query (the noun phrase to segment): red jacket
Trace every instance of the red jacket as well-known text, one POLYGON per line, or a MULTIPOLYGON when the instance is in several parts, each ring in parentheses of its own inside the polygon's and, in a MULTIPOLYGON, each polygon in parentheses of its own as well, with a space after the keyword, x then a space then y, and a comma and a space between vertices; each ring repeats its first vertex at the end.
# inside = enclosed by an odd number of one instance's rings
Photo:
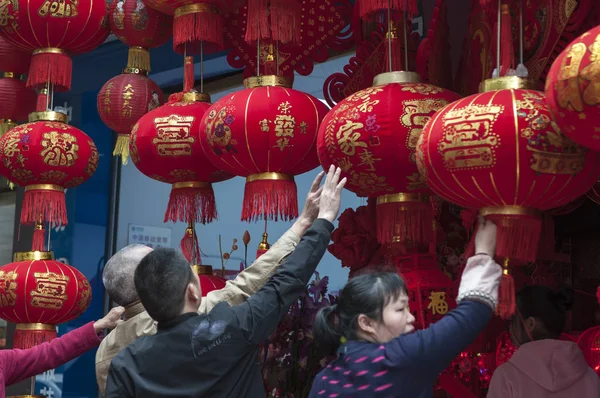
POLYGON ((93 321, 85 325, 47 343, 42 344, 29 349, 22 350, 18 349, 6 350, 0 350, 0 398, 5 398, 5 387, 25 379, 42 373, 48 370, 53 369, 79 356, 100 344, 101 338, 96 334, 93 325, 93 321))

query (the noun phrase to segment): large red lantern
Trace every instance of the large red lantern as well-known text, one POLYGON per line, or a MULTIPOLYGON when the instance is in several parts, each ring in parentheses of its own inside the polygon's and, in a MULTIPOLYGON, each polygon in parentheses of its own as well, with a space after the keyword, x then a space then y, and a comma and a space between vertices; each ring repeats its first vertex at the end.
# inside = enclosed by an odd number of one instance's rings
POLYGON ((574 40, 555 60, 547 76, 546 83, 546 100, 555 122, 567 136, 577 143, 600 152, 600 26, 597 26, 574 40))
POLYGON ((24 349, 50 340, 56 337, 56 325, 72 320, 82 314, 88 307, 91 301, 92 295, 90 284, 83 274, 73 267, 54 260, 53 252, 23 252, 14 254, 14 262, 0 267, 0 317, 4 319, 17 324, 14 339, 14 347, 24 349))
POLYGON ((432 85, 420 83, 419 75, 409 72, 390 72, 375 76, 374 87, 362 90, 339 102, 325 118, 319 130, 317 145, 320 162, 326 170, 332 164, 342 168, 344 176, 348 178, 345 188, 363 197, 377 197, 377 213, 378 239, 380 243, 404 242, 423 243, 432 241, 433 212, 429 197, 431 192, 420 175, 415 162, 416 145, 424 126, 435 112, 459 98, 457 94, 432 85))
POLYGON ((126 68, 123 73, 109 80, 101 89, 97 98, 97 108, 102 121, 112 130, 118 134, 116 145, 113 155, 122 157, 123 164, 126 164, 129 154, 129 136, 133 127, 140 117, 162 105, 164 101, 164 94, 158 85, 147 76, 147 72, 133 68, 126 68))
POLYGON ((65 189, 80 185, 92 176, 97 169, 99 158, 97 149, 91 138, 81 130, 67 124, 67 114, 51 111, 31 113, 29 118, 30 122, 13 128, 0 139, 0 174, 12 182, 25 188, 20 221, 24 224, 33 224, 43 220, 58 225, 68 224, 64 193, 65 189))
POLYGON ((84 53, 94 49, 104 42, 109 33, 107 14, 107 8, 105 0, 89 0, 85 1, 71 0, 16 0, 7 2, 3 7, 4 17, 0 19, 0 33, 11 43, 25 50, 33 51, 27 82, 28 87, 37 87, 48 83, 53 84, 56 91, 68 91, 71 85, 72 64, 70 54, 84 53))
POLYGON ((17 125, 17 122, 22 122, 27 120, 29 112, 34 110, 36 103, 36 92, 26 87, 25 81, 20 79, 20 76, 10 72, 5 72, 0 75, 0 136, 4 134, 9 130, 17 125))
POLYGON ((147 6, 139 0, 113 0, 110 6, 109 13, 109 20, 111 31, 116 35, 118 39, 129 47, 127 67, 140 69, 148 72, 151 70, 150 63, 150 55, 148 49, 162 46, 171 38, 172 30, 172 17, 161 13, 158 11, 147 6))
POLYGON ((260 218, 289 220, 297 216, 298 210, 297 192, 293 176, 312 170, 319 165, 316 150, 316 137, 319 126, 328 109, 321 101, 311 95, 292 89, 288 79, 276 76, 261 76, 244 80, 246 89, 226 96, 215 103, 207 112, 201 125, 200 136, 205 154, 217 168, 246 178, 242 220, 249 221, 260 218))
POLYGON ((552 119, 544 100, 543 93, 523 88, 525 82, 517 77, 503 77, 485 81, 486 91, 457 101, 440 110, 425 127, 417 148, 417 162, 420 171, 433 191, 446 200, 467 208, 480 209, 480 213, 494 221, 498 227, 497 255, 501 257, 534 262, 540 234, 541 221, 537 212, 552 209, 566 204, 584 194, 593 186, 600 172, 600 155, 579 146, 563 135, 552 119))
POLYGON ((164 221, 179 221, 208 223, 217 217, 217 212, 212 183, 223 181, 232 177, 232 175, 222 172, 210 163, 203 152, 198 134, 200 123, 205 112, 210 106, 208 95, 192 92, 183 94, 182 101, 170 102, 142 116, 132 130, 130 141, 130 152, 132 160, 140 172, 153 179, 173 185, 164 221))
POLYGON ((23 75, 28 73, 31 59, 31 51, 18 48, 6 40, 4 37, 0 36, 0 72, 8 72, 19 75, 23 75))
POLYGON ((196 272, 199 277, 202 297, 206 297, 207 294, 213 291, 219 290, 225 287, 227 281, 224 278, 214 275, 213 271, 212 266, 202 265, 192 265, 194 272, 196 272))

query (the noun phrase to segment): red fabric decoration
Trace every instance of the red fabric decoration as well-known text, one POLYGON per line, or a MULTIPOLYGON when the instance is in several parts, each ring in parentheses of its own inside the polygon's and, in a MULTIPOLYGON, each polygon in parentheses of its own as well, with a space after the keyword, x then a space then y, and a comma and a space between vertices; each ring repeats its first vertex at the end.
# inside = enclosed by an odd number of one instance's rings
POLYGON ((202 265, 192 265, 194 271, 198 274, 201 288, 202 297, 206 297, 208 293, 214 291, 219 290, 225 287, 227 281, 223 278, 213 274, 212 266, 202 265))
POLYGON ((139 70, 140 69, 125 69, 124 73, 109 80, 101 89, 97 98, 97 104, 98 112, 103 122, 112 130, 117 132, 118 136, 113 155, 122 157, 122 163, 126 165, 129 154, 129 137, 131 130, 140 117, 162 105, 164 101, 164 94, 158 85, 139 70))
POLYGON ((102 0, 89 0, 81 2, 74 0, 16 0, 7 3, 5 10, 7 16, 0 20, 0 32, 11 43, 25 50, 33 51, 27 82, 27 87, 36 87, 52 83, 56 91, 70 91, 71 83, 72 63, 69 53, 77 54, 91 51, 104 42, 110 32, 108 24, 106 2, 102 0))
MULTIPOLYGON (((301 43, 301 24, 302 8, 298 0, 248 0, 246 8, 247 12, 245 39, 246 43, 255 43, 259 40, 271 40, 286 44, 291 43, 297 45, 301 43)), ((315 14, 309 14, 314 18, 315 14)))
POLYGON ((114 0, 110 5, 108 16, 110 27, 112 31, 120 41, 129 46, 128 68, 137 68, 148 72, 151 70, 150 61, 150 57, 148 49, 160 47, 170 40, 172 33, 172 28, 173 18, 147 6, 139 0, 114 0))
POLYGON ((56 337, 56 325, 72 320, 82 314, 89 306, 92 296, 92 291, 88 280, 74 267, 55 261, 53 253, 49 252, 24 252, 15 254, 14 262, 0 267, 0 294, 2 301, 0 308, 0 317, 17 324, 14 339, 14 348, 26 349, 50 340, 56 337))
POLYGON ((10 72, 23 75, 28 73, 31 59, 31 51, 18 48, 9 42, 0 35, 0 72, 10 72))
POLYGON ((359 7, 361 19, 369 19, 376 13, 382 11, 388 11, 388 8, 393 11, 406 11, 409 18, 416 16, 419 12, 418 5, 416 0, 357 0, 356 7, 359 7))
POLYGON ((562 52, 552 65, 546 81, 546 100, 553 119, 567 136, 579 144, 600 152, 600 25, 579 37, 569 45, 566 50, 562 52))
POLYGON ((19 78, 19 76, 11 73, 4 73, 0 80, 0 119, 3 123, 0 126, 0 136, 7 132, 11 128, 16 126, 16 122, 20 122, 27 121, 29 112, 34 111, 36 102, 36 92, 27 88, 24 81, 19 78))
POLYGON ((509 273, 509 261, 508 258, 504 260, 503 269, 503 274, 500 282, 498 294, 498 302, 496 310, 497 314, 504 320, 509 320, 515 313, 516 309, 515 282, 513 277, 509 273))
MULTIPOLYGON (((417 164, 431 189, 442 198, 466 208, 481 209, 480 213, 495 222, 498 227, 497 255, 501 257, 525 261, 535 261, 542 222, 534 210, 543 211, 564 205, 582 195, 593 186, 600 171, 600 156, 577 145, 566 138, 552 121, 542 93, 533 90, 507 89, 490 91, 464 98, 442 109, 425 127, 417 148, 417 164)), ((485 85, 503 84, 516 86, 521 81, 515 77, 488 80, 485 85)))
POLYGON ((380 243, 405 242, 422 243, 432 241, 433 212, 429 197, 431 192, 420 175, 415 162, 416 145, 424 125, 435 112, 459 98, 457 94, 431 85, 406 81, 418 81, 418 75, 404 72, 392 72, 379 75, 375 78, 376 86, 358 92, 341 101, 326 116, 320 128, 317 143, 319 158, 324 168, 328 169, 331 163, 344 169, 343 175, 349 179, 345 187, 359 196, 378 197, 377 213, 378 225, 378 239, 380 243))
POLYGON ((132 130, 130 140, 130 151, 131 157, 138 170, 150 178, 173 185, 164 222, 170 221, 197 222, 205 224, 213 221, 217 216, 217 212, 213 189, 211 184, 229 179, 232 175, 218 169, 211 164, 204 154, 199 140, 198 133, 202 117, 210 105, 209 100, 206 95, 195 93, 185 93, 182 101, 168 103, 142 116, 132 130))
POLYGON ((289 88, 285 78, 273 76, 263 76, 245 80, 246 89, 226 96, 217 102, 208 110, 200 127, 200 136, 204 151, 215 167, 240 176, 247 177, 242 215, 243 221, 254 221, 260 218, 275 220, 289 220, 297 216, 298 206, 296 187, 293 176, 309 171, 318 166, 315 144, 318 127, 328 109, 321 101, 311 95, 289 88))
POLYGON ((35 121, 15 127, 0 139, 0 174, 12 182, 25 188, 20 221, 23 224, 34 224, 40 220, 63 225, 68 224, 65 201, 64 189, 80 185, 92 176, 97 169, 99 157, 97 149, 91 138, 82 131, 65 123, 66 115, 51 111, 31 113, 30 119, 35 121))

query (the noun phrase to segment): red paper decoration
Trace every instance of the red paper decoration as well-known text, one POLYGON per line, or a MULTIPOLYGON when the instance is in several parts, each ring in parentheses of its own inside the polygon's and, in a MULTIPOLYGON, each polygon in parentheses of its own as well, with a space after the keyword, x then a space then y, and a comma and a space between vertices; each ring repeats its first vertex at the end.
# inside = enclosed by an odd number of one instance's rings
POLYGON ((164 101, 164 94, 158 85, 148 77, 145 72, 139 69, 127 68, 124 73, 109 80, 101 89, 97 98, 97 108, 102 121, 112 130, 118 133, 118 137, 113 155, 122 157, 123 164, 126 164, 129 154, 129 136, 133 127, 140 117, 162 105, 164 101))
POLYGON ((432 241, 433 213, 429 198, 430 190, 420 175, 415 162, 416 145, 424 126, 435 112, 459 98, 457 94, 432 85, 420 83, 418 74, 403 72, 391 72, 378 75, 375 79, 374 86, 358 92, 339 102, 325 118, 320 128, 317 143, 319 158, 324 168, 328 169, 331 164, 341 167, 348 181, 345 187, 359 196, 368 197, 378 197, 377 213, 378 227, 378 239, 380 243, 404 242, 423 243, 432 241))
POLYGON ((9 130, 17 125, 17 122, 27 121, 28 113, 34 110, 36 102, 36 92, 26 87, 25 81, 21 80, 19 76, 9 72, 4 72, 0 78, 0 136, 4 134, 9 130))
POLYGON ((474 95, 455 102, 440 110, 425 127, 417 148, 417 163, 420 171, 433 191, 446 200, 467 208, 481 209, 480 213, 493 220, 498 226, 497 254, 501 257, 534 262, 540 234, 541 220, 534 210, 549 210, 566 204, 587 192, 594 184, 600 171, 600 156, 577 145, 565 137, 552 120, 542 93, 517 87, 523 87, 523 81, 516 77, 504 77, 486 81, 486 89, 506 88, 474 95))
POLYGON ((0 19, 0 32, 10 43, 28 51, 34 51, 29 71, 27 87, 36 87, 49 83, 53 84, 56 91, 69 91, 71 84, 72 65, 69 53, 77 54, 91 51, 104 42, 109 33, 106 2, 102 0, 89 0, 85 1, 71 0, 16 0, 6 3, 3 10, 5 16, 0 19))
POLYGON ((585 33, 576 39, 561 53, 552 66, 546 80, 546 100, 555 122, 568 137, 579 144, 600 152, 600 25, 585 33))
POLYGON ((16 47, 5 39, 4 37, 0 36, 0 72, 9 72, 20 75, 27 74, 29 69, 31 58, 31 51, 21 49, 16 47))
POLYGON ((193 270, 198 274, 201 288, 202 297, 206 297, 208 293, 213 292, 211 291, 219 290, 225 287, 227 281, 223 278, 214 275, 213 273, 212 266, 202 265, 192 265, 193 270))
POLYGON ((14 339, 14 348, 26 349, 50 340, 56 337, 56 325, 72 320, 82 314, 88 307, 91 301, 92 293, 88 280, 74 267, 55 261, 53 252, 23 252, 14 254, 14 262, 0 267, 0 317, 4 319, 17 324, 14 339))
POLYGON ((56 224, 68 224, 64 193, 65 188, 71 188, 82 184, 93 175, 97 168, 99 159, 97 148, 91 138, 82 131, 66 123, 67 117, 63 113, 48 111, 46 112, 35 112, 30 115, 30 123, 17 126, 0 138, 0 173, 11 182, 25 188, 20 221, 24 224, 32 224, 42 220, 56 224))
POLYGON ((210 98, 203 93, 185 93, 182 102, 171 102, 152 111, 141 117, 132 130, 130 140, 130 151, 133 162, 142 173, 153 179, 173 185, 164 222, 171 221, 197 222, 206 223, 213 221, 217 216, 217 212, 212 183, 223 181, 233 176, 216 168, 208 161, 202 149, 198 133, 202 117, 210 105, 210 98))
POLYGON ((313 169, 319 165, 315 147, 318 128, 328 109, 321 101, 311 95, 292 89, 287 79, 275 76, 261 76, 244 80, 246 89, 226 96, 217 102, 208 110, 200 127, 200 136, 205 154, 217 168, 246 178, 242 220, 249 221, 260 218, 289 220, 297 216, 298 206, 296 187, 293 176, 313 169))

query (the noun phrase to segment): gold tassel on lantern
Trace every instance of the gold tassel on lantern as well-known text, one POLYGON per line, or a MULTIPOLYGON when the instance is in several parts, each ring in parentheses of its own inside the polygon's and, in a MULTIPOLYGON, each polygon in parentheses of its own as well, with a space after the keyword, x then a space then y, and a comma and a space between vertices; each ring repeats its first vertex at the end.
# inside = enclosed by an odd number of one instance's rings
POLYGON ((148 49, 136 46, 133 46, 128 48, 128 57, 127 68, 131 68, 140 69, 147 73, 151 71, 150 56, 148 49))
POLYGON ((17 126, 16 122, 10 119, 0 119, 0 137, 2 136, 11 129, 17 126))

